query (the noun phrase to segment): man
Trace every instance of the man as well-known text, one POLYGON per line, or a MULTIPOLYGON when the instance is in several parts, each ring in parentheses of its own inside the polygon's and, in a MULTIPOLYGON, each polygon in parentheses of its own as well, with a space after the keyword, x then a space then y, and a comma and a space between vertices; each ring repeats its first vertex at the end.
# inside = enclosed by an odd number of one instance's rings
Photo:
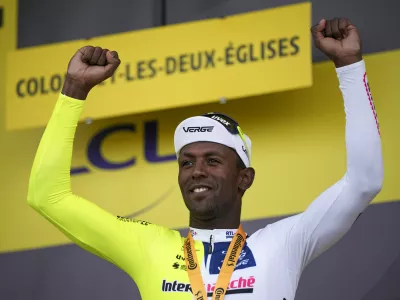
POLYGON ((341 179, 321 194, 304 212, 269 225, 247 237, 240 225, 242 196, 252 184, 256 171, 250 166, 251 143, 235 122, 226 116, 212 113, 187 119, 177 126, 175 133, 175 145, 179 166, 179 184, 185 204, 190 212, 190 230, 187 237, 181 237, 179 232, 141 221, 112 216, 101 208, 71 192, 69 173, 75 130, 89 90, 112 75, 120 63, 117 53, 93 47, 83 47, 70 60, 67 78, 37 152, 29 184, 28 203, 78 245, 123 269, 137 284, 143 299, 224 299, 294 299, 300 276, 307 264, 335 243, 344 235, 382 188, 383 168, 379 128, 362 58, 360 37, 356 27, 343 17, 330 20, 322 20, 311 29, 315 45, 334 62, 343 97, 346 119, 347 170, 341 179), (192 130, 200 126, 203 130, 192 130))

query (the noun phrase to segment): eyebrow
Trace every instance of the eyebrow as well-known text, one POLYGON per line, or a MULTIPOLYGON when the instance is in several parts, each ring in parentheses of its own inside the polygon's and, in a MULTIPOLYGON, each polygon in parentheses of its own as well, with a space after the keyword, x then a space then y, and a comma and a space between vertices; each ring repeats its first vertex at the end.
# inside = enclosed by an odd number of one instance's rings
MULTIPOLYGON (((201 156, 209 157, 212 156, 216 156, 223 157, 225 156, 221 153, 217 151, 210 151, 205 153, 201 156)), ((190 152, 183 152, 181 156, 183 156, 191 158, 193 158, 197 156, 190 152)))

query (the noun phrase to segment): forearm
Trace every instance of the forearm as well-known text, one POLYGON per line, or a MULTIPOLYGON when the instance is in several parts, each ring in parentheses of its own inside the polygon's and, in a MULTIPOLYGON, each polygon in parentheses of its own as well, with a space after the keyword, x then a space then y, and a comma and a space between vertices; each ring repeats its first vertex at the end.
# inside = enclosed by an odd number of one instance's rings
POLYGON ((363 192, 370 193, 372 197, 377 194, 381 188, 383 177, 383 167, 381 143, 378 121, 372 97, 369 90, 368 81, 366 75, 366 70, 364 60, 336 69, 339 81, 339 86, 343 96, 346 119, 346 131, 345 131, 347 155, 347 170, 345 179, 348 184, 352 184, 355 188, 359 188, 363 192))
POLYGON ((38 208, 48 202, 53 202, 58 200, 70 193, 70 169, 72 156, 73 144, 76 128, 85 102, 71 98, 65 95, 60 94, 50 119, 42 137, 38 148, 36 154, 30 176, 28 192, 28 201, 31 206, 38 208))

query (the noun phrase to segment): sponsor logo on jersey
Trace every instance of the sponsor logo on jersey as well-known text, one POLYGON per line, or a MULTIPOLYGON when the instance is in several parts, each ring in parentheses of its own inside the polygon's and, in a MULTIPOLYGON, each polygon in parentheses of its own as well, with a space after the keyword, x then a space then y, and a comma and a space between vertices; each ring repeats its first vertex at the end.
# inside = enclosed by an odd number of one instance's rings
POLYGON ((215 126, 195 126, 193 127, 183 127, 183 130, 186 132, 212 132, 214 127, 215 126))
POLYGON ((173 264, 173 268, 176 269, 178 269, 180 265, 179 266, 179 262, 178 264, 177 262, 173 264))
POLYGON ((117 216, 117 219, 124 222, 129 222, 136 223, 147 226, 151 224, 150 222, 140 220, 136 219, 132 219, 120 216, 117 216))
POLYGON ((365 72, 364 75, 363 80, 365 88, 370 104, 371 109, 373 113, 375 120, 377 129, 379 134, 380 134, 380 125, 378 119, 378 117, 375 106, 371 91, 367 75, 365 72))
POLYGON ((177 254, 176 257, 176 259, 181 260, 185 260, 184 256, 180 255, 181 254, 177 254))
POLYGON ((226 238, 231 239, 233 238, 235 234, 234 231, 226 231, 226 238))
MULTIPOLYGON (((221 242, 214 244, 214 250, 211 258, 209 270, 210 274, 219 274, 221 268, 227 252, 230 242, 221 242)), ((245 244, 240 254, 236 264, 235 270, 244 269, 256 266, 256 262, 252 252, 249 247, 245 244)))
POLYGON ((174 269, 179 270, 187 271, 187 267, 185 263, 184 264, 185 258, 183 254, 177 254, 175 257, 176 260, 179 260, 175 262, 174 263, 172 266, 174 269))
MULTIPOLYGON (((226 295, 231 294, 236 294, 253 293, 254 287, 257 279, 253 276, 245 277, 242 276, 237 279, 231 280, 227 288, 226 295)), ((183 283, 176 281, 168 282, 165 278, 162 283, 162 292, 188 292, 192 293, 192 291, 190 283, 183 283)), ((205 288, 207 292, 207 296, 211 298, 213 291, 214 293, 216 283, 211 284, 205 284, 205 288)), ((221 291, 216 291, 216 295, 220 294, 221 291)))

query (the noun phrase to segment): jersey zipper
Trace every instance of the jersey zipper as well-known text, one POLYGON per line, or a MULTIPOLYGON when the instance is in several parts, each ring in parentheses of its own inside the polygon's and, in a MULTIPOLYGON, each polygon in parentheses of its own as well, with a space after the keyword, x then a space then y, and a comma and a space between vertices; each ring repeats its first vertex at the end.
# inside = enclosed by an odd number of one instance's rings
POLYGON ((213 235, 211 235, 210 238, 210 244, 208 248, 208 253, 206 266, 208 271, 209 268, 209 265, 211 260, 211 256, 213 251, 213 235))

